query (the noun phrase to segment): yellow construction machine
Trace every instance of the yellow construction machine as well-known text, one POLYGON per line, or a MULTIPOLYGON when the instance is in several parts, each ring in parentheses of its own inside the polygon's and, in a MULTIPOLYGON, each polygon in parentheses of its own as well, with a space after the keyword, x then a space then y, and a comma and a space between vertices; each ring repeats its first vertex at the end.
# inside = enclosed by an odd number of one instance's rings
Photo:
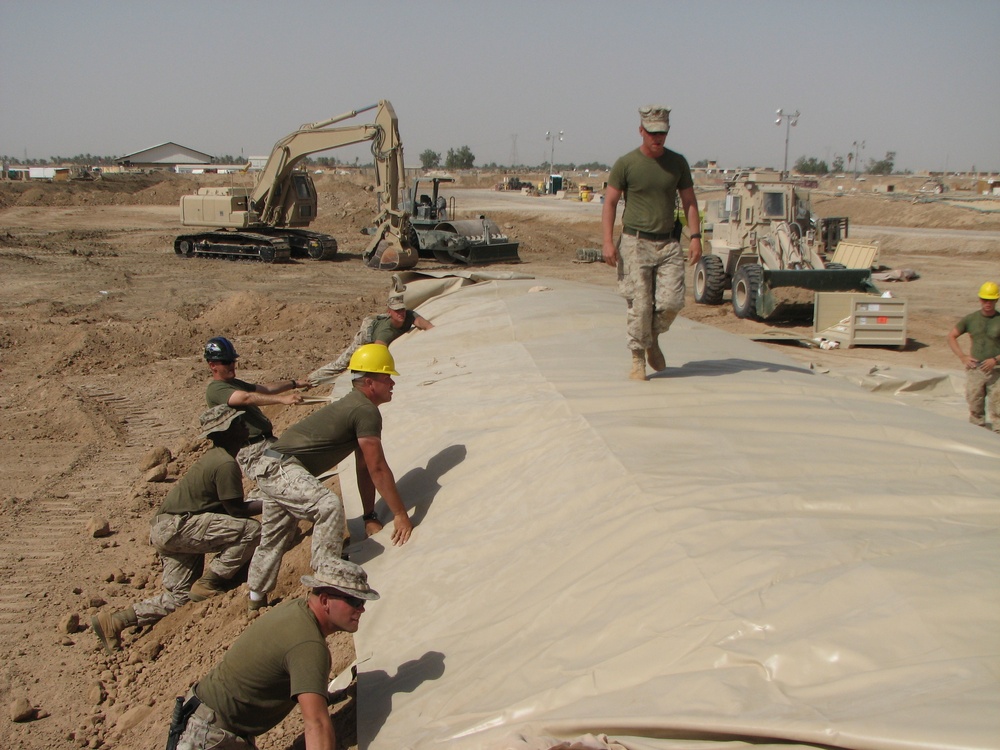
POLYGON ((400 182, 403 176, 403 154, 396 115, 389 101, 382 100, 375 104, 318 122, 303 125, 277 142, 254 187, 202 187, 193 195, 183 196, 180 204, 181 224, 187 227, 208 227, 212 229, 178 236, 174 244, 176 255, 282 262, 294 257, 329 259, 337 254, 337 240, 331 236, 306 229, 316 218, 318 200, 314 182, 308 172, 295 168, 305 157, 318 152, 369 141, 376 168, 377 190, 380 208, 372 238, 363 254, 367 266, 388 270, 411 269, 418 261, 418 252, 407 243, 409 230, 408 217, 399 207, 400 182), (374 121, 366 124, 337 127, 331 126, 370 110, 376 110, 374 121))

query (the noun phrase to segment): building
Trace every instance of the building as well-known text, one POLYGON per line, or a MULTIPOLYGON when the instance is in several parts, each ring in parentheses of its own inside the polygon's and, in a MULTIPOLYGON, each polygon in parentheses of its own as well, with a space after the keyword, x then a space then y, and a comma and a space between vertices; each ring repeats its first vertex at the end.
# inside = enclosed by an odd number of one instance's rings
POLYGON ((140 169, 168 169, 173 170, 179 165, 208 165, 212 163, 212 156, 172 142, 166 142, 156 146, 128 154, 117 159, 115 163, 125 168, 140 169))

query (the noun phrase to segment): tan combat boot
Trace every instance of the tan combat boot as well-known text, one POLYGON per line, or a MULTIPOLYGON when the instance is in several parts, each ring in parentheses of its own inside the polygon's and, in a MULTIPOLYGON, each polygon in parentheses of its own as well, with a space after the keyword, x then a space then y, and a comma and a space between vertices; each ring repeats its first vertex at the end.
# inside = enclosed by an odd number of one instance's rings
POLYGON ((248 599, 248 612, 250 615, 254 615, 263 609, 268 607, 269 603, 267 594, 264 594, 261 600, 248 599))
POLYGON ((112 613, 102 612, 91 618, 91 624, 92 628, 108 655, 122 650, 120 635, 126 628, 138 625, 137 616, 133 608, 130 607, 124 610, 112 613))
POLYGON ((632 351, 632 368, 629 377, 629 379, 646 381, 645 366, 646 364, 644 355, 642 351, 632 351))
POLYGON ((199 579, 192 585, 189 594, 189 599, 194 602, 199 602, 223 592, 227 590, 229 584, 228 580, 221 577, 210 570, 199 579))
POLYGON ((654 341, 652 345, 649 349, 646 349, 646 357, 650 366, 654 371, 659 372, 666 369, 665 358, 663 353, 659 346, 658 342, 654 341))

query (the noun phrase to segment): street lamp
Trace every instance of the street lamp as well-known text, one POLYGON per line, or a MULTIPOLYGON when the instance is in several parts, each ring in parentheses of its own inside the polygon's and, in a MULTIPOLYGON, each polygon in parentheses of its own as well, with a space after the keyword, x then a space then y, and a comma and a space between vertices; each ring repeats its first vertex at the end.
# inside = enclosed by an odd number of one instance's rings
POLYGON ((858 177, 858 167, 860 159, 859 152, 865 148, 865 142, 864 140, 860 142, 854 141, 852 145, 854 151, 854 159, 855 163, 854 168, 854 180, 857 181, 858 177))
POLYGON ((551 176, 554 169, 554 148, 556 140, 563 141, 564 131, 559 130, 558 133, 551 131, 547 131, 545 135, 546 141, 550 141, 550 163, 549 172, 551 176))
POLYGON ((784 164, 782 174, 783 178, 787 173, 788 150, 789 142, 789 132, 791 126, 796 126, 800 113, 797 109, 794 113, 785 113, 780 107, 776 112, 777 118, 774 123, 779 126, 784 119, 786 126, 785 146, 784 155, 784 164))

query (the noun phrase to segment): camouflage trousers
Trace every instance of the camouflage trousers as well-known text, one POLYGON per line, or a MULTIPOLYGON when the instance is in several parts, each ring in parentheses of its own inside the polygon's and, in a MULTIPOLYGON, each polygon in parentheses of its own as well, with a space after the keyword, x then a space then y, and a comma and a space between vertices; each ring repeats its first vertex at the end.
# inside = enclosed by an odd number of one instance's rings
POLYGON ((684 304, 685 284, 685 258, 679 242, 644 240, 624 233, 619 240, 618 287, 627 304, 626 332, 628 349, 640 352, 653 346, 660 334, 668 330, 684 304))
POLYGON ((349 367, 351 357, 356 350, 362 346, 373 342, 373 330, 380 317, 384 318, 384 315, 372 315, 365 318, 350 345, 342 351, 336 359, 317 369, 307 376, 307 380, 314 386, 332 383, 349 367))
POLYGON ((211 571, 221 578, 230 580, 251 558, 260 538, 261 526, 256 520, 248 518, 236 518, 226 514, 204 513, 191 515, 159 514, 153 520, 150 531, 150 541, 161 557, 163 593, 133 606, 140 626, 154 623, 188 602, 191 586, 203 573, 205 553, 217 553, 208 566, 211 571))
POLYGON ((341 498, 309 472, 297 459, 290 457, 280 459, 262 455, 254 465, 257 488, 248 495, 248 500, 261 500, 263 504, 261 541, 253 555, 248 574, 248 585, 253 592, 266 593, 274 589, 283 556, 292 544, 299 520, 312 521, 311 568, 320 570, 326 563, 339 560, 342 552, 346 528, 345 512, 341 498))
POLYGON ((188 719, 185 729, 177 743, 177 750, 255 750, 256 745, 252 738, 245 739, 220 728, 215 723, 217 719, 215 712, 205 704, 201 704, 188 719))
POLYGON ((984 427, 988 426, 995 432, 1000 432, 1000 386, 996 386, 1000 379, 1000 368, 996 368, 988 375, 977 369, 967 370, 966 391, 966 397, 970 413, 969 422, 984 427))

